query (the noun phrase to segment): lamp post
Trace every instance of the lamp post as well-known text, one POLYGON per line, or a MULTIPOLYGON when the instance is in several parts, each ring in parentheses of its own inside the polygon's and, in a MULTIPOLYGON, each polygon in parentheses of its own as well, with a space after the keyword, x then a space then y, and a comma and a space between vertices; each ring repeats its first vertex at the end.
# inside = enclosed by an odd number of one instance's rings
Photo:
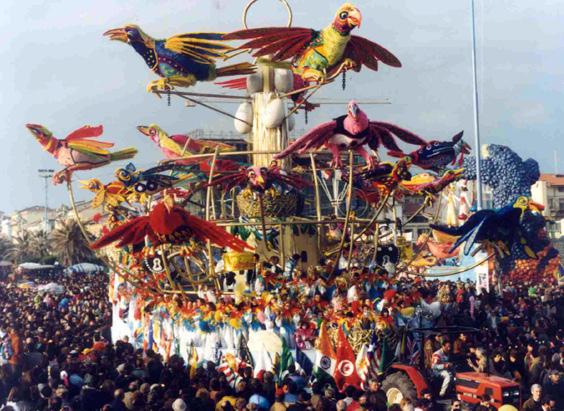
POLYGON ((53 177, 53 174, 55 170, 51 169, 38 169, 39 177, 44 179, 44 192, 45 196, 44 211, 44 231, 47 232, 49 231, 48 206, 48 180, 53 177))
POLYGON ((480 165, 481 155, 480 130, 479 125, 479 104, 478 93, 477 74, 476 51, 476 37, 475 14, 475 0, 471 0, 472 37, 472 62, 473 82, 474 134, 476 165, 476 202, 478 210, 482 209, 483 203, 482 185, 480 165))

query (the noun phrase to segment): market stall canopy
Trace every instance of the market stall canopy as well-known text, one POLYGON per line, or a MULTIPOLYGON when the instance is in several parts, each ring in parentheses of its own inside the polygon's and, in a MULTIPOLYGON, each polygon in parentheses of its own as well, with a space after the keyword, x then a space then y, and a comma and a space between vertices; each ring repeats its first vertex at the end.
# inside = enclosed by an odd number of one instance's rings
POLYGON ((37 287, 37 291, 41 294, 45 294, 45 293, 57 295, 63 294, 65 291, 65 287, 56 283, 51 282, 45 285, 42 285, 37 287))
POLYGON ((100 265, 89 263, 80 263, 69 267, 66 269, 66 273, 69 274, 81 273, 82 274, 93 274, 100 273, 105 271, 105 267, 100 265))
POLYGON ((44 265, 37 263, 27 262, 19 265, 18 268, 29 271, 40 270, 46 270, 55 268, 55 266, 51 265, 44 265))

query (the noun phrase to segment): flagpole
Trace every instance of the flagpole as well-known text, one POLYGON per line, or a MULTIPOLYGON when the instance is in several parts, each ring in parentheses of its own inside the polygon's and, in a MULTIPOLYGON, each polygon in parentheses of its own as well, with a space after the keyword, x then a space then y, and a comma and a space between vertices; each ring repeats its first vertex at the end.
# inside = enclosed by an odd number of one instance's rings
POLYGON ((480 127, 479 129, 479 102, 478 93, 477 74, 476 51, 476 37, 475 14, 475 1, 471 0, 472 35, 472 61, 473 83, 473 96, 474 130, 474 140, 476 164, 476 202, 478 210, 482 209, 483 203, 482 183, 480 166, 481 158, 480 127))

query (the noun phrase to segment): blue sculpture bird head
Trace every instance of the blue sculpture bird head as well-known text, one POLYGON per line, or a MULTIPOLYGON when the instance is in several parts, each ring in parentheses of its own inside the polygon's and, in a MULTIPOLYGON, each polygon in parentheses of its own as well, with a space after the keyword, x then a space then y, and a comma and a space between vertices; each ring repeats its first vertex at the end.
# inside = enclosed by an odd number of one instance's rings
POLYGON ((154 68, 158 62, 155 47, 155 40, 144 32, 139 26, 132 24, 128 24, 121 28, 117 28, 106 31, 103 35, 108 37, 111 40, 121 41, 130 45, 135 49, 137 53, 141 55, 149 67, 154 68))

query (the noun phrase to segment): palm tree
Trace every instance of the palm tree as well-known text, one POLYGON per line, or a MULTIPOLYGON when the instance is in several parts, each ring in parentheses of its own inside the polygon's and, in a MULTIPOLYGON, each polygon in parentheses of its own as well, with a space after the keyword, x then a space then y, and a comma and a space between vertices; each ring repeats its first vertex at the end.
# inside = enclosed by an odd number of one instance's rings
POLYGON ((83 235, 79 225, 74 219, 58 221, 58 227, 51 232, 51 245, 53 252, 58 258, 61 263, 66 266, 87 261, 95 261, 96 258, 89 246, 83 235))
POLYGON ((50 238, 49 233, 43 230, 35 232, 32 239, 32 243, 34 247, 35 252, 35 256, 41 261, 49 257, 51 254, 50 238))
POLYGON ((36 252, 36 244, 34 244, 34 236, 31 232, 27 230, 23 230, 18 235, 14 237, 14 242, 12 248, 9 249, 6 254, 6 258, 13 261, 16 265, 23 262, 36 262, 39 260, 38 255, 36 252))
POLYGON ((14 246, 12 242, 7 238, 2 236, 1 238, 0 236, 0 259, 5 260, 3 259, 8 259, 11 253, 14 246))

